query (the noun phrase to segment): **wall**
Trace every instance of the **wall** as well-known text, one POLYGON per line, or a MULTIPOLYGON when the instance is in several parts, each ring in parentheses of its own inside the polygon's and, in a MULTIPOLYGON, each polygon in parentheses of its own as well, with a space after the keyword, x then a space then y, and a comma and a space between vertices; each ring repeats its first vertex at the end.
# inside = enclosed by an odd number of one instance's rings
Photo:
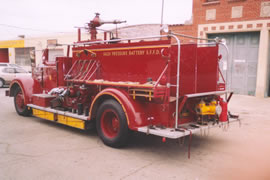
MULTIPOLYGON (((141 24, 139 25, 126 26, 124 27, 118 28, 117 33, 118 31, 118 37, 121 38, 133 38, 138 37, 155 36, 160 35, 160 24, 141 24)), ((116 33, 116 31, 114 28, 113 32, 116 33)))
POLYGON ((261 11, 262 3, 269 2, 269 0, 219 0, 211 2, 206 2, 206 0, 193 0, 193 15, 197 18, 193 20, 196 24, 217 23, 229 21, 233 22, 236 21, 241 21, 265 19, 269 19, 269 17, 267 17, 261 16, 261 11), (216 11, 214 14, 214 10, 216 11))
MULTIPOLYGON (((203 36, 203 34, 198 33, 198 25, 207 24, 214 24, 218 23, 231 22, 229 23, 235 22, 263 20, 269 20, 270 16, 270 0, 219 0, 208 2, 205 0, 193 0, 193 14, 192 25, 178 24, 174 25, 170 25, 170 30, 175 32, 182 33, 194 36, 203 36)), ((257 26, 248 25, 249 30, 257 26)), ((262 24, 258 24, 258 28, 262 28, 262 24)), ((229 29, 234 29, 235 27, 230 26, 229 29)), ((222 31, 226 27, 220 27, 222 31)), ((239 29, 242 28, 240 24, 239 29)), ((270 27, 270 24, 267 26, 270 27)), ((214 26, 212 30, 214 30, 214 26)), ((206 29, 209 30, 211 29, 206 29)))

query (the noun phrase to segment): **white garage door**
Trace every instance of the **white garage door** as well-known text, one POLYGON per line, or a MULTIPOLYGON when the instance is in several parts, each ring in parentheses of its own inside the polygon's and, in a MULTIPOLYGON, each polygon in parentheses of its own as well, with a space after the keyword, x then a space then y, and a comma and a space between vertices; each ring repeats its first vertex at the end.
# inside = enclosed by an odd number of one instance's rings
MULTIPOLYGON (((255 95, 256 87, 257 68, 258 60, 259 41, 260 33, 258 32, 246 32, 244 33, 239 33, 217 34, 212 34, 208 35, 209 38, 213 38, 217 37, 221 38, 225 38, 229 49, 229 66, 227 67, 228 71, 228 81, 232 90, 238 94, 251 95, 255 95)), ((225 50, 222 46, 219 51, 223 56, 223 58, 227 58, 225 54, 225 50)), ((226 64, 220 68, 222 69, 226 69, 226 64)))

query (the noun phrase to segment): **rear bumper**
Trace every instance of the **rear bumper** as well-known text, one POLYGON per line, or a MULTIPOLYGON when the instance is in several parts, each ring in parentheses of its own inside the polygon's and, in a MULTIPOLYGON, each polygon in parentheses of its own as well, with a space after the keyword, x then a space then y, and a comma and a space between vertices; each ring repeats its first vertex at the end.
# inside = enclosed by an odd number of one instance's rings
POLYGON ((222 128, 226 128, 228 127, 230 123, 237 122, 241 123, 239 119, 231 119, 227 122, 216 124, 212 124, 212 122, 208 123, 208 125, 201 125, 194 123, 189 123, 181 125, 179 125, 177 129, 173 128, 162 128, 154 126, 153 127, 149 127, 147 126, 138 128, 138 131, 141 132, 148 134, 150 134, 167 138, 172 139, 177 139, 186 136, 202 132, 203 131, 208 129, 217 127, 222 128))

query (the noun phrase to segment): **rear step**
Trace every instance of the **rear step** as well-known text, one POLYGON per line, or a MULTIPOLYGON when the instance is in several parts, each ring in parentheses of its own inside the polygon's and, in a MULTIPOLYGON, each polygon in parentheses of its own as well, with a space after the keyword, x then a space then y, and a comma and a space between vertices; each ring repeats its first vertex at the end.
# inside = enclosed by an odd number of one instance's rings
MULTIPOLYGON (((148 127, 150 126, 146 126, 138 128, 138 131, 141 132, 148 134, 150 134, 167 138, 172 139, 177 139, 186 136, 196 133, 200 132, 207 129, 217 127, 221 127, 225 125, 228 125, 228 122, 222 123, 217 124, 217 123, 213 125, 213 122, 209 122, 208 125, 202 125, 194 123, 188 123, 180 125, 179 125, 177 129, 173 128, 165 128, 154 126, 148 127)), ((230 118, 229 123, 238 121, 239 122, 240 122, 239 119, 231 119, 230 118)))

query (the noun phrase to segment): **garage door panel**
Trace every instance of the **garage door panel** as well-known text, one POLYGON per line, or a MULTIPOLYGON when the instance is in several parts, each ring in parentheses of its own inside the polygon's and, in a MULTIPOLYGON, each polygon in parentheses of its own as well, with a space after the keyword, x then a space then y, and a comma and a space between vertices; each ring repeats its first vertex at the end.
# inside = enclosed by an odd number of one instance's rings
POLYGON ((245 62, 241 62, 241 60, 235 60, 233 68, 233 76, 244 76, 246 75, 246 71, 247 71, 245 62))
POLYGON ((237 50, 234 55, 234 59, 237 59, 246 60, 247 56, 246 55, 246 48, 245 47, 241 48, 243 47, 238 47, 237 50))
POLYGON ((248 74, 247 72, 248 76, 251 76, 256 77, 257 69, 257 62, 249 62, 248 65, 248 74))
POLYGON ((218 37, 226 40, 226 43, 229 47, 233 42, 233 38, 229 35, 223 35, 221 36, 216 36, 218 37))
POLYGON ((247 78, 241 75, 236 75, 234 74, 233 78, 231 79, 233 79, 232 83, 233 87, 237 88, 238 87, 239 88, 243 86, 246 86, 246 83, 244 82, 246 79, 247 78))
POLYGON ((247 43, 247 38, 246 40, 245 35, 241 34, 240 34, 234 38, 236 38, 236 45, 240 47, 242 47, 240 46, 246 47, 247 43))
MULTIPOLYGON (((248 95, 255 95, 256 87, 257 68, 258 58, 258 54, 259 40, 260 32, 245 32, 243 33, 239 33, 217 34, 209 35, 209 38, 213 38, 217 37, 226 39, 226 43, 229 49, 229 63, 227 72, 229 73, 227 82, 230 86, 231 90, 232 90, 236 93, 248 95)), ((221 46, 220 51, 225 61, 227 57, 225 49, 224 51, 221 46)), ((223 74, 226 72, 222 69, 223 74)), ((222 68, 222 64, 221 67, 222 68)))
POLYGON ((235 89, 233 90, 235 94, 242 94, 242 89, 233 88, 235 89))
POLYGON ((247 86, 248 95, 253 95, 254 97, 255 93, 255 88, 253 87, 256 87, 256 77, 248 77, 247 86))
POLYGON ((257 65, 258 57, 258 47, 254 47, 252 48, 248 48, 246 54, 246 60, 249 62, 256 62, 257 65))
POLYGON ((250 35, 250 39, 249 43, 250 47, 254 47, 258 48, 259 44, 259 41, 258 34, 252 34, 250 35))

